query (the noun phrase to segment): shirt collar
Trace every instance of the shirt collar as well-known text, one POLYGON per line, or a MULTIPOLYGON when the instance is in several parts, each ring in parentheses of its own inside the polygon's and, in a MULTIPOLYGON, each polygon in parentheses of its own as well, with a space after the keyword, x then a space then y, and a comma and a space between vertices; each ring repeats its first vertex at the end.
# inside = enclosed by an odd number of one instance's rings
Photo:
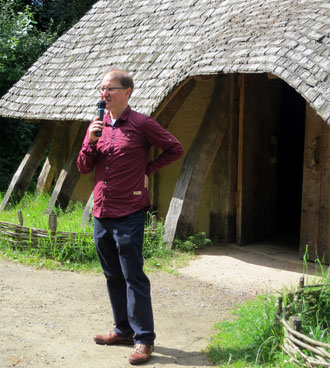
POLYGON ((131 109, 129 105, 127 107, 120 116, 117 120, 126 121, 128 119, 131 109))
MULTIPOLYGON (((124 121, 123 122, 127 120, 129 116, 131 109, 129 105, 128 105, 126 109, 124 110, 120 116, 116 121, 116 123, 120 121, 124 121)), ((108 110, 107 113, 105 117, 105 124, 109 126, 111 122, 110 112, 108 110)))

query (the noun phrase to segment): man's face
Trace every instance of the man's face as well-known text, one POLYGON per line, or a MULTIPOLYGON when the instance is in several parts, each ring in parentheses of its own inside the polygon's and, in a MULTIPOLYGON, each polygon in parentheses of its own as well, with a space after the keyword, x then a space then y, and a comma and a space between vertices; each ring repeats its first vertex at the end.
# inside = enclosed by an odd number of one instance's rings
POLYGON ((121 85, 118 80, 113 78, 111 74, 107 74, 103 79, 101 83, 101 98, 106 102, 106 106, 107 110, 116 112, 117 111, 125 109, 128 103, 128 100, 131 92, 131 88, 124 89, 121 85))

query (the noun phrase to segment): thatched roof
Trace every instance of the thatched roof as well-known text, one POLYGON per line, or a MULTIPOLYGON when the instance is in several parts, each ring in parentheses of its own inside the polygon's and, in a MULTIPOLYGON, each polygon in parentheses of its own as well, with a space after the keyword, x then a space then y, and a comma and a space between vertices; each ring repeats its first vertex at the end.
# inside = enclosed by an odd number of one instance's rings
POLYGON ((96 90, 103 72, 114 66, 126 69, 133 75, 136 86, 130 105, 150 115, 174 87, 189 76, 219 73, 245 73, 266 72, 274 74, 296 89, 310 104, 324 120, 330 123, 329 52, 329 15, 330 5, 327 0, 125 0, 119 1, 101 0, 71 29, 51 46, 8 93, 0 100, 0 115, 34 120, 90 120, 95 114, 98 94, 96 90))

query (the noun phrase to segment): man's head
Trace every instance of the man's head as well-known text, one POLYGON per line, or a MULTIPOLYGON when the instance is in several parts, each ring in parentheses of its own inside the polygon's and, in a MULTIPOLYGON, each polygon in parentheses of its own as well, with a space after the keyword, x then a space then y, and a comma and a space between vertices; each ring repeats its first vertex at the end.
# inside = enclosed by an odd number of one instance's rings
POLYGON ((126 71, 118 69, 114 69, 105 73, 101 81, 100 94, 101 92, 101 98, 106 101, 106 105, 107 109, 115 115, 120 115, 126 108, 134 87, 133 79, 126 71))

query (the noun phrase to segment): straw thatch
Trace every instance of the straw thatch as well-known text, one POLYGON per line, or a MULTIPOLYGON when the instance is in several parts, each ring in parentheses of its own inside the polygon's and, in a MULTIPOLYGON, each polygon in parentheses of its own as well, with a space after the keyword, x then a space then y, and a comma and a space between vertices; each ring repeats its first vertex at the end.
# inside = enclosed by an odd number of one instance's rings
POLYGON ((125 0, 118 1, 101 0, 71 29, 51 46, 30 69, 26 74, 0 101, 0 116, 33 120, 75 120, 90 121, 95 112, 98 95, 96 88, 103 72, 114 66, 126 69, 133 75, 136 85, 130 106, 151 115, 173 88, 189 76, 219 73, 250 73, 267 72, 278 76, 298 91, 326 122, 330 123, 329 52, 329 2, 325 0, 125 0))

